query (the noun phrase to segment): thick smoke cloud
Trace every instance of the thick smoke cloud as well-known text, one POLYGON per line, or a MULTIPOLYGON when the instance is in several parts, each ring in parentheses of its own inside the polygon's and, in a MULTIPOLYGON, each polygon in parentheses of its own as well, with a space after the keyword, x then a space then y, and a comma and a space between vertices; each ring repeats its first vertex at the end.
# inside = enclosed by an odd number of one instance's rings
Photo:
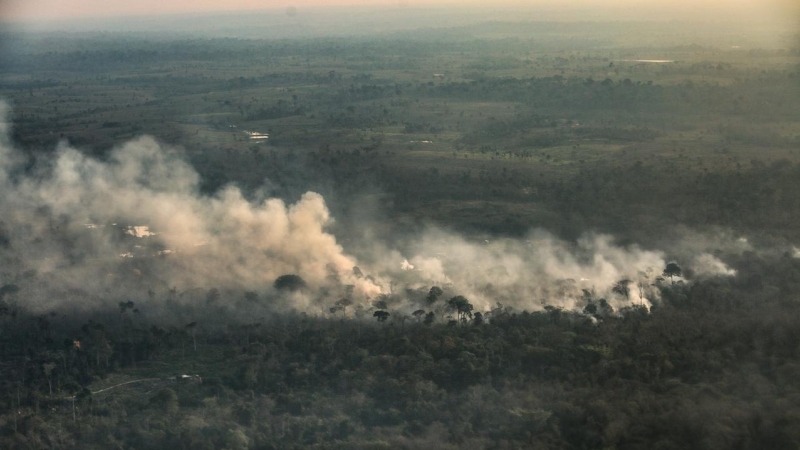
MULTIPOLYGON (((3 230, 9 245, 5 255, 14 254, 16 259, 5 263, 36 273, 36 278, 55 279, 67 290, 71 287, 96 293, 108 291, 120 274, 144 276, 140 261, 151 259, 158 269, 151 271, 157 282, 178 289, 201 288, 230 288, 267 289, 278 276, 289 273, 301 274, 312 290, 321 287, 332 277, 345 284, 353 284, 357 295, 374 297, 380 289, 368 280, 356 278, 351 270, 356 263, 324 229, 331 219, 322 196, 308 192, 296 204, 288 205, 278 199, 250 202, 234 187, 227 187, 211 197, 199 194, 197 173, 180 158, 177 151, 162 146, 150 137, 142 137, 113 150, 106 161, 91 159, 64 144, 59 147, 53 159, 42 164, 31 174, 20 176, 22 158, 10 146, 4 121, 0 142, 2 195, 0 204, 5 212, 3 230)), ((59 299, 38 298, 42 309, 59 299)))
POLYGON ((397 254, 391 261, 405 273, 392 273, 391 277, 416 287, 440 285, 469 298, 477 310, 490 309, 499 303, 521 309, 540 309, 547 304, 571 309, 584 307, 587 301, 605 298, 614 306, 629 306, 633 303, 648 305, 658 295, 652 287, 665 265, 665 256, 661 252, 644 250, 636 246, 618 247, 608 235, 586 235, 575 243, 562 241, 543 231, 534 231, 525 240, 505 239, 477 242, 471 242, 462 237, 437 230, 430 230, 410 246, 410 253, 417 255, 403 261, 397 254), (625 288, 616 293, 612 290, 621 282, 625 288), (636 285, 642 284, 641 292, 636 285))
MULTIPOLYGON (((0 227, 2 268, 0 283, 21 286, 26 309, 41 312, 62 308, 91 309, 124 298, 158 300, 176 292, 196 292, 187 297, 199 302, 210 289, 255 291, 276 308, 286 306, 314 313, 325 312, 336 301, 346 296, 354 305, 367 308, 378 299, 391 300, 397 308, 414 310, 421 301, 418 294, 437 284, 448 294, 467 296, 477 310, 489 310, 498 302, 521 309, 539 309, 547 305, 581 309, 589 302, 604 298, 616 309, 633 304, 649 305, 658 300, 657 280, 669 260, 663 252, 616 244, 610 236, 588 234, 575 243, 564 242, 543 231, 534 231, 524 240, 503 239, 477 242, 434 228, 411 238, 401 251, 384 246, 378 239, 367 239, 355 246, 358 258, 346 252, 326 227, 333 221, 321 195, 309 191, 291 206, 276 198, 247 199, 238 188, 229 185, 211 197, 200 193, 198 173, 182 159, 180 150, 163 146, 150 137, 139 138, 114 149, 104 161, 93 159, 63 143, 50 158, 39 159, 32 169, 8 139, 8 122, 0 120, 0 207, 5 212, 0 227), (301 275, 308 287, 295 293, 279 292, 272 287, 274 279, 285 274, 301 275)), ((700 252, 692 261, 695 276, 730 276, 736 274, 709 252, 700 252)), ((7 108, 0 105, 0 114, 7 115, 7 108)))

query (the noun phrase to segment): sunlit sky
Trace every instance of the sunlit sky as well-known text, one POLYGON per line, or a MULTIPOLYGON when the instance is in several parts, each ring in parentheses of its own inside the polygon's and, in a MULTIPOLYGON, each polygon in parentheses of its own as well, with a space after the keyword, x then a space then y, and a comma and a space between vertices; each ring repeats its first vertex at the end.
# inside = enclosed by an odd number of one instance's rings
POLYGON ((440 6, 456 7, 461 6, 472 6, 495 7, 504 6, 527 7, 550 7, 565 6, 570 8, 606 6, 611 7, 657 7, 683 10, 702 9, 705 13, 718 7, 721 13, 732 9, 769 11, 778 15, 796 15, 800 21, 800 0, 569 0, 393 0, 0 0, 0 19, 7 21, 52 20, 88 17, 101 17, 135 15, 151 15, 200 12, 253 10, 295 7, 299 10, 322 6, 361 5, 394 7, 409 6, 413 7, 440 6))

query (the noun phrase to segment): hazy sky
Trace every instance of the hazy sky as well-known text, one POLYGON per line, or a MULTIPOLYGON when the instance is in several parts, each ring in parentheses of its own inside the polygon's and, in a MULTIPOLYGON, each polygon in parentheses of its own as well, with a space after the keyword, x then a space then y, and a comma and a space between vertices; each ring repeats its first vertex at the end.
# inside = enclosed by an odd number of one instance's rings
POLYGON ((304 8, 320 6, 355 5, 380 5, 389 7, 410 6, 415 7, 444 5, 451 6, 473 6, 496 7, 500 5, 512 5, 518 7, 561 6, 573 9, 582 5, 617 7, 666 8, 690 11, 694 9, 702 10, 707 13, 718 9, 721 13, 733 10, 750 10, 763 12, 778 16, 796 16, 800 22, 800 0, 572 0, 568 1, 544 0, 0 0, 0 19, 7 21, 68 19, 83 17, 98 17, 221 11, 234 11, 296 7, 300 12, 304 8))

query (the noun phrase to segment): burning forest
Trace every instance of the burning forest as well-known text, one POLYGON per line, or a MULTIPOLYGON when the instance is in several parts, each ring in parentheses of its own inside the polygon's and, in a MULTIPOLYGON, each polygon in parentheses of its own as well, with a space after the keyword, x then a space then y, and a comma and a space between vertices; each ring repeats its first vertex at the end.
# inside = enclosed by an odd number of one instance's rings
POLYGON ((333 220, 322 195, 307 191, 294 203, 258 195, 248 197, 231 184, 211 194, 200 193, 199 176, 177 150, 148 137, 142 137, 115 147, 103 161, 86 156, 63 141, 54 152, 32 159, 16 149, 6 131, 2 139, 2 194, 5 283, 20 288, 26 295, 14 306, 33 314, 87 312, 124 298, 157 309, 170 292, 187 293, 185 302, 202 302, 207 291, 257 292, 267 310, 290 310, 325 316, 333 306, 345 317, 388 308, 404 315, 435 305, 436 320, 452 319, 458 308, 448 308, 445 300, 459 296, 468 299, 474 312, 488 313, 500 304, 520 310, 536 311, 548 306, 574 311, 592 310, 599 301, 612 312, 637 307, 649 308, 660 301, 660 285, 690 284, 694 278, 734 277, 737 272, 709 252, 717 249, 693 249, 687 245, 679 252, 680 267, 661 250, 646 250, 637 245, 619 246, 612 236, 589 233, 574 242, 563 241, 543 230, 532 230, 521 238, 499 238, 480 242, 434 227, 405 238, 401 249, 391 248, 379 240, 358 242, 356 253, 349 253, 326 228, 333 220), (289 275, 297 277, 298 283, 285 286, 279 281, 289 275))
POLYGON ((278 6, 249 1, 153 2, 11 0, 0 3, 0 449, 522 449, 796 449, 800 447, 800 196, 800 46, 795 7, 784 1, 652 1, 516 2, 376 5, 330 0, 278 6))

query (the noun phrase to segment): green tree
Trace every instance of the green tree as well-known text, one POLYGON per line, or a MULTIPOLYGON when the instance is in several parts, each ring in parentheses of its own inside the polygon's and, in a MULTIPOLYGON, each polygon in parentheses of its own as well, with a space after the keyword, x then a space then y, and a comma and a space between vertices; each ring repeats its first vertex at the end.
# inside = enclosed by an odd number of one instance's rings
POLYGON ((179 408, 178 397, 175 391, 169 388, 165 388, 157 392, 154 396, 150 398, 149 402, 151 406, 160 410, 167 414, 173 414, 177 412, 179 408))

